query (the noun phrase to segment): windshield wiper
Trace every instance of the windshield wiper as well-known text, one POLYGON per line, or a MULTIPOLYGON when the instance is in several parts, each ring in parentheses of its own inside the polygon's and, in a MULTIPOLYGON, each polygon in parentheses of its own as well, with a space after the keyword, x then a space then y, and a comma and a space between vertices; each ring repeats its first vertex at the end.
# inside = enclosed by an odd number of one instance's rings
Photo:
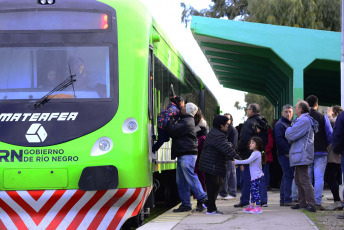
POLYGON ((75 97, 74 85, 72 84, 77 80, 75 79, 76 75, 71 74, 70 77, 69 77, 57 86, 54 88, 40 99, 37 100, 34 105, 34 108, 40 108, 41 105, 43 105, 56 96, 57 95, 52 95, 53 93, 58 92, 63 90, 69 86, 71 85, 73 86, 74 96, 75 97))

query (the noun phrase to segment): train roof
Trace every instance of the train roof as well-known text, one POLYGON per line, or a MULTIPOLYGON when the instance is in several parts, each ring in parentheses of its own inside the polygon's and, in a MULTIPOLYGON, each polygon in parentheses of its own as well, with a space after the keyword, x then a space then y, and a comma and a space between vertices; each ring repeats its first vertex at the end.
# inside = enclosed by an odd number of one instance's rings
MULTIPOLYGON (((203 88, 207 89, 207 90, 216 100, 217 102, 217 99, 211 90, 206 85, 202 80, 199 75, 198 76, 192 67, 191 67, 187 61, 183 56, 173 44, 169 39, 167 35, 159 24, 157 20, 151 14, 152 20, 152 24, 153 26, 157 31, 161 37, 161 38, 165 40, 165 41, 173 52, 175 52, 178 57, 190 72, 195 76, 197 81, 201 84, 203 88)), ((149 11, 147 8, 147 7, 145 8, 149 11)))

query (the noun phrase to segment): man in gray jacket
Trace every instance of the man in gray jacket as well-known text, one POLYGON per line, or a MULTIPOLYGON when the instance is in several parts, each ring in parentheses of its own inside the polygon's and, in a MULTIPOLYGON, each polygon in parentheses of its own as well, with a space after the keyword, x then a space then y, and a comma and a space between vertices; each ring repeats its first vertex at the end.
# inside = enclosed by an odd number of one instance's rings
POLYGON ((311 212, 316 212, 316 206, 313 187, 311 185, 308 173, 308 166, 313 163, 314 159, 314 133, 317 132, 318 124, 309 114, 310 110, 308 103, 304 101, 299 101, 295 107, 295 113, 297 118, 292 126, 287 128, 285 135, 286 139, 291 142, 291 146, 289 152, 290 167, 295 167, 295 182, 298 188, 298 199, 299 203, 297 205, 290 207, 293 209, 305 209, 311 212))

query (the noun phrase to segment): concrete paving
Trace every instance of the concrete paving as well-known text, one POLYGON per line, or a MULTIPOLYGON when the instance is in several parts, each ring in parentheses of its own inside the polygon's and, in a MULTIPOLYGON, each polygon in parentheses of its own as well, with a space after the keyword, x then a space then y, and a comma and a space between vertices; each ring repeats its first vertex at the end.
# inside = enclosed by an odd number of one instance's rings
MULTIPOLYGON (((223 212, 225 215, 207 215, 204 211, 201 213, 195 211, 180 213, 172 213, 174 208, 169 210, 155 219, 137 229, 142 230, 195 230, 244 229, 253 229, 257 230, 274 229, 278 226, 278 230, 315 230, 319 229, 315 225, 302 211, 289 209, 291 207, 284 207, 279 205, 279 190, 268 191, 268 207, 263 207, 263 214, 248 214, 243 212, 243 208, 234 208, 233 205, 239 202, 240 193, 239 192, 237 198, 230 200, 217 200, 216 203, 219 211, 223 212)), ((327 206, 334 202, 332 200, 326 199, 333 197, 329 190, 324 190, 323 206, 327 206)), ((192 200, 193 207, 196 207, 196 201, 192 200)))

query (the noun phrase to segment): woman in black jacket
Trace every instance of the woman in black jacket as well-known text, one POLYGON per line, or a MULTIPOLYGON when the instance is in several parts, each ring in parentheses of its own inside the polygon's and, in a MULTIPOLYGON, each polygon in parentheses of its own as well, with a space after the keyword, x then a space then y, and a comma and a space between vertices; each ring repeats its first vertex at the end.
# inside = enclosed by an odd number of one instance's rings
POLYGON ((217 211, 215 202, 218 195, 220 189, 223 183, 223 178, 225 177, 227 168, 227 161, 235 158, 239 159, 231 143, 228 142, 226 133, 228 129, 228 123, 229 119, 225 116, 219 115, 214 118, 213 123, 213 127, 207 136, 204 144, 199 165, 199 170, 204 172, 205 176, 208 199, 206 203, 207 209, 207 214, 214 215, 221 215, 224 213, 217 211))

